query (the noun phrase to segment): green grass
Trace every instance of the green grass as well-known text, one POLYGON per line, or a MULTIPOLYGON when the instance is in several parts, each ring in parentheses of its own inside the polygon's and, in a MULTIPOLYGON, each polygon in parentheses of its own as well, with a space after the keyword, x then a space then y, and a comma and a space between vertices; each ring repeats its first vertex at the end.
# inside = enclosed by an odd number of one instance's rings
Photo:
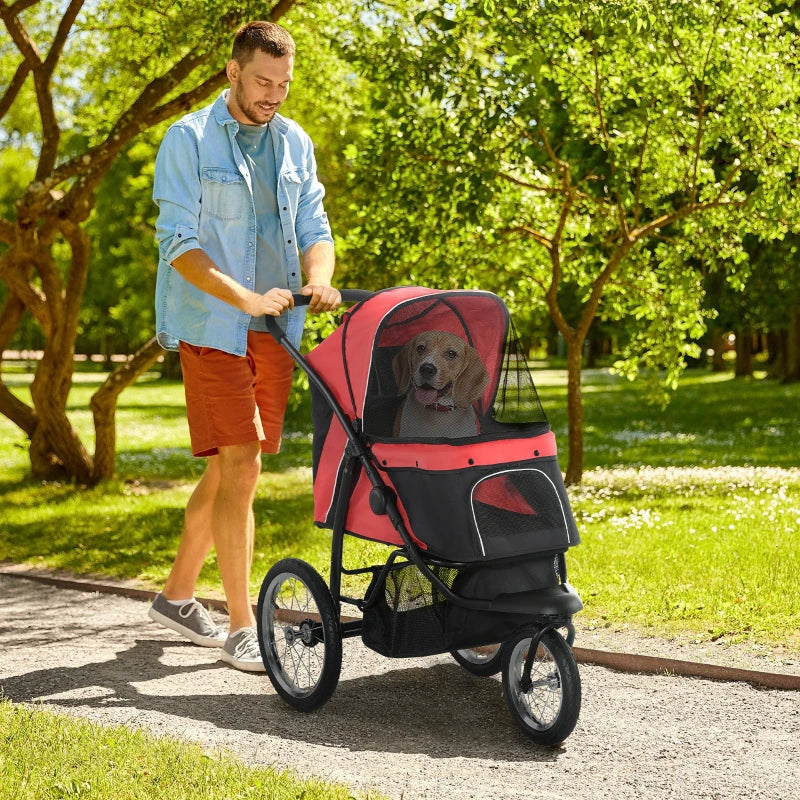
MULTIPOLYGON (((800 652, 800 583, 794 578, 800 571, 800 425, 800 387, 693 371, 685 376, 671 404, 665 409, 646 403, 640 387, 596 369, 585 375, 585 484, 569 492, 584 544, 569 553, 570 578, 585 599, 584 620, 612 627, 627 624, 652 632, 785 645, 800 652)), ((181 385, 146 376, 122 395, 118 413, 118 478, 95 489, 79 490, 70 485, 40 484, 28 478, 23 437, 4 419, 0 423, 0 559, 82 573, 130 579, 154 588, 160 585, 169 569, 180 531, 183 509, 204 462, 190 457, 181 385)), ((286 555, 301 557, 328 574, 329 536, 311 524, 310 422, 303 405, 288 418, 282 454, 265 457, 256 500, 257 537, 253 579, 254 594, 270 565, 286 555)), ((534 375, 564 456, 566 448, 565 372, 542 370, 534 375)), ((71 419, 83 435, 91 436, 91 420, 85 402, 103 376, 81 373, 71 396, 71 419)), ((383 545, 347 539, 344 561, 350 566, 378 563, 386 556, 383 545)), ((212 558, 202 573, 198 594, 222 594, 212 558)), ((17 375, 14 388, 24 397, 30 376, 17 375)))
MULTIPOLYGON (((107 727, 0 700, 0 800, 61 800, 65 798, 90 798, 94 800, 196 800, 244 800, 262 798, 273 800, 296 800, 301 797, 319 800, 352 800, 354 794, 346 788, 268 768, 250 768, 226 752, 208 753, 199 746, 161 738, 121 727, 107 727)), ((372 793, 358 796, 378 798, 372 793)))

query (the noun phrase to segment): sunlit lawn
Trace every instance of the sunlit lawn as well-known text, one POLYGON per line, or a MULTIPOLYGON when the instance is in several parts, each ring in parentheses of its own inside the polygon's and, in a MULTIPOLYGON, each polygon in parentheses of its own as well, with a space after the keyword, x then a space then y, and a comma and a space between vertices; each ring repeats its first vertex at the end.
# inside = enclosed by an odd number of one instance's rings
POLYGON ((344 785, 336 785, 267 767, 249 768, 242 761, 223 751, 210 752, 197 745, 154 736, 139 730, 132 730, 119 726, 107 727, 44 710, 15 705, 0 698, 0 800, 61 800, 65 798, 90 798, 94 800, 120 800, 127 797, 143 800, 229 800, 233 798, 269 798, 273 800, 295 800, 300 797, 321 800, 348 800, 378 798, 377 794, 369 791, 356 793, 344 785))
MULTIPOLYGON (((800 652, 800 534, 800 433, 798 427, 800 387, 698 372, 688 374, 666 410, 648 404, 639 386, 592 370, 585 379, 586 473, 583 486, 570 492, 583 543, 569 553, 570 578, 585 599, 584 619, 607 625, 631 624, 656 632, 685 632, 703 638, 750 639, 765 643, 784 642, 800 652)), ((181 526, 183 508, 203 464, 189 455, 181 385, 146 376, 122 396, 118 413, 118 480, 91 490, 29 481, 23 437, 4 419, 0 426, 0 559, 137 581, 152 588, 160 585, 169 567, 181 526)), ((265 457, 256 503, 257 538, 253 580, 254 593, 271 563, 287 555, 303 558, 328 575, 329 536, 311 523, 310 421, 303 405, 289 416, 282 454, 265 457)), ((541 371, 536 374, 542 400, 558 437, 563 457, 566 451, 565 374, 559 371, 541 371)), ((91 425, 85 402, 101 378, 82 373, 71 397, 73 423, 87 436, 91 425)), ((386 556, 383 546, 349 539, 345 555, 348 566, 379 562, 386 556)), ((220 585, 212 558, 201 576, 200 594, 220 595, 220 585)), ((25 395, 28 377, 19 375, 16 389, 25 395)))

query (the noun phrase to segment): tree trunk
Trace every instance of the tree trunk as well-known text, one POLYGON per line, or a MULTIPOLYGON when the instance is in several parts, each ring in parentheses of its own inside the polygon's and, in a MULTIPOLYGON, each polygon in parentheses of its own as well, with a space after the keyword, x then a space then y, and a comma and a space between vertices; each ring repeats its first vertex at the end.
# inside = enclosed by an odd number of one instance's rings
POLYGON ((33 476, 49 479, 59 478, 74 479, 82 485, 92 484, 92 459, 69 420, 66 413, 68 395, 71 387, 73 367, 72 356, 68 360, 46 346, 43 358, 38 367, 31 388, 31 393, 38 420, 38 425, 34 434, 30 452, 33 476))
POLYGON ((724 372, 726 368, 725 361, 723 357, 726 343, 724 331, 718 329, 714 329, 712 337, 712 348, 713 352, 712 361, 712 372, 724 372))
POLYGON ((786 367, 783 379, 784 382, 793 382, 800 381, 800 308, 794 308, 790 313, 790 319, 787 333, 786 348, 786 367))
POLYGON ((93 481, 107 480, 113 476, 115 464, 116 444, 115 413, 119 394, 156 361, 163 350, 154 337, 139 349, 131 359, 111 373, 103 384, 91 398, 90 405, 93 414, 96 436, 96 441, 93 470, 93 481))
POLYGON ((735 375, 738 377, 748 377, 752 376, 752 335, 749 328, 744 329, 736 332, 736 338, 735 342, 736 352, 736 360, 735 375))
POLYGON ((568 386, 567 400, 568 422, 568 462, 566 470, 565 481, 567 485, 579 484, 582 479, 584 454, 583 433, 583 409, 581 380, 582 382, 582 361, 583 339, 571 336, 567 343, 568 386))

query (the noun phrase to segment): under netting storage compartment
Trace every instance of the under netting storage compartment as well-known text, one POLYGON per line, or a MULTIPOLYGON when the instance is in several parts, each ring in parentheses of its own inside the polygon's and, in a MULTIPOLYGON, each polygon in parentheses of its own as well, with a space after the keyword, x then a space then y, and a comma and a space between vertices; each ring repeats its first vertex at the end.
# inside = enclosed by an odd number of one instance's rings
MULTIPOLYGON (((530 620, 530 612, 498 614, 492 611, 470 609, 448 601, 413 564, 404 564, 391 570, 380 586, 381 571, 376 568, 367 597, 377 588, 376 601, 363 610, 362 638, 367 646, 379 653, 392 657, 417 657, 452 650, 491 644, 504 639, 530 620)), ((517 562, 459 569, 435 566, 431 568, 443 583, 463 597, 471 599, 492 600, 502 596, 517 598, 539 589, 558 586, 560 580, 557 557, 526 559, 517 562)))
MULTIPOLYGON (((376 569, 367 597, 377 590, 376 601, 363 610, 362 639, 367 646, 379 653, 392 657, 409 657, 429 655, 442 651, 446 636, 446 624, 447 604, 444 597, 414 565, 410 564, 391 569, 380 586, 381 571, 376 569)), ((450 589, 458 573, 456 569, 434 568, 435 573, 450 589)))

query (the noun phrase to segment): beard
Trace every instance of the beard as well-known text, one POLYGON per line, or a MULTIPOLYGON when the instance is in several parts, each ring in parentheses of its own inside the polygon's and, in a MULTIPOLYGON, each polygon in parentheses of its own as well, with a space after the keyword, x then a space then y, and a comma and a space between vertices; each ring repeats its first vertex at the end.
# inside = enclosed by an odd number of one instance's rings
POLYGON ((263 125, 270 121, 278 107, 277 105, 271 111, 267 111, 260 107, 257 103, 248 101, 240 84, 236 84, 234 88, 234 99, 237 105, 245 117, 254 125, 263 125))

